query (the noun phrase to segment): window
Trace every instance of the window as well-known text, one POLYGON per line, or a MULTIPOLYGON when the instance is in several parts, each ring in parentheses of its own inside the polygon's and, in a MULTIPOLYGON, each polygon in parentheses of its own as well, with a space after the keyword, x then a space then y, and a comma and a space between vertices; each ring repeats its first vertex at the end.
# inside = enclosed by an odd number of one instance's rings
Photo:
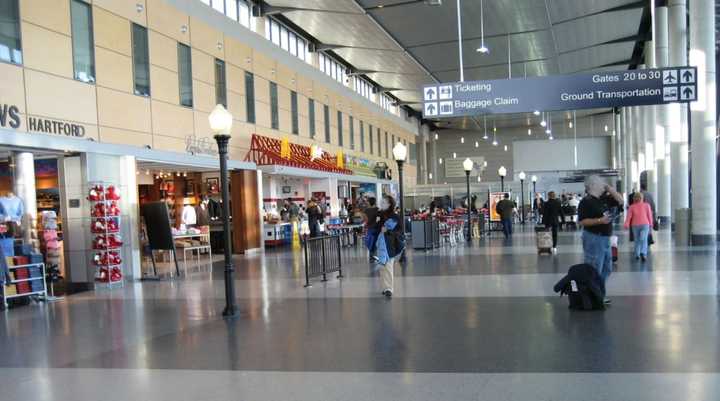
POLYGON ((74 0, 71 3, 71 21, 73 53, 73 59, 74 75, 75 79, 85 82, 95 82, 94 47, 92 17, 92 9, 90 5, 82 1, 74 0))
POLYGON ((389 156, 389 148, 388 137, 388 133, 389 132, 385 131, 385 137, 384 135, 385 143, 385 158, 388 158, 389 156))
POLYGON ((225 15, 235 21, 238 21, 238 4, 237 0, 226 0, 225 7, 225 15))
POLYGON ((245 72, 245 81, 246 103, 246 114, 247 122, 254 124, 255 122, 255 112, 254 89, 254 75, 249 72, 245 72))
POLYGON ((149 62, 147 29, 145 27, 132 23, 132 30, 133 74, 134 80, 134 94, 144 96, 150 96, 150 85, 149 62))
POLYGON ((355 149, 354 127, 354 120, 352 116, 349 116, 349 125, 350 145, 350 149, 353 150, 355 149))
POLYGON ((370 154, 373 154, 374 152, 374 136, 373 127, 370 123, 369 125, 368 131, 369 135, 369 144, 370 154))
POLYGON ((411 163, 415 164, 417 161, 417 144, 411 142, 409 146, 409 159, 411 163))
POLYGON ((276 82, 270 82, 269 88, 271 112, 271 129, 279 129, 279 121, 278 98, 278 90, 276 82))
POLYGON ((8 0, 6 1, 0 1, 0 21, 2 21, 0 28, 0 60, 17 64, 22 64, 21 38, 20 33, 18 0, 8 0))
POLYGON ((215 86, 216 104, 220 104, 227 108, 227 96, 226 73, 226 69, 225 62, 219 59, 215 59, 215 86))
POLYGON ((298 96, 295 91, 291 91, 291 115, 292 133, 298 135, 299 135, 298 106, 298 96))
POLYGON ((177 46, 179 81, 179 91, 180 105, 188 107, 192 107, 193 105, 192 70, 191 57, 191 51, 190 47, 179 42, 177 46))
POLYGON ((315 104, 313 99, 308 99, 308 110, 309 128, 309 132, 310 138, 315 138, 316 132, 315 109, 315 104))
POLYGON ((337 119, 338 139, 338 145, 342 147, 344 145, 343 130, 343 118, 342 113, 341 111, 337 111, 337 119))
POLYGON ((290 32, 289 35, 289 49, 290 53, 296 56, 298 55, 297 46, 297 37, 294 33, 290 32))
POLYGON ((289 42, 288 44, 289 38, 289 33, 287 29, 283 26, 281 26, 280 33, 280 47, 284 50, 289 51, 289 42))
POLYGON ((271 37, 269 39, 275 44, 279 46, 280 46, 280 25, 276 22, 274 20, 270 20, 270 33, 271 37))
POLYGON ((360 148, 361 152, 365 152, 365 139, 364 128, 364 124, 361 120, 359 123, 360 127, 360 148))
POLYGON ((395 146, 396 142, 395 136, 393 134, 391 137, 392 141, 390 142, 390 146, 391 148, 395 146))
POLYGON ((377 128, 377 145, 378 153, 377 151, 378 156, 382 156, 381 143, 381 132, 380 128, 377 128))
POLYGON ((224 0, 212 0, 212 7, 216 10, 222 13, 226 12, 225 11, 224 6, 224 0))
POLYGON ((325 143, 330 143, 331 141, 330 124, 329 118, 329 107, 328 105, 324 105, 324 111, 323 109, 324 118, 325 143))
POLYGON ((247 3, 243 2, 245 1, 242 1, 238 2, 238 7, 239 11, 238 14, 238 19, 240 23, 244 26, 249 28, 250 26, 250 8, 247 3))
POLYGON ((267 39, 284 50, 305 61, 310 62, 310 58, 307 49, 307 41, 298 34, 280 22, 270 17, 267 16, 265 34, 267 39))

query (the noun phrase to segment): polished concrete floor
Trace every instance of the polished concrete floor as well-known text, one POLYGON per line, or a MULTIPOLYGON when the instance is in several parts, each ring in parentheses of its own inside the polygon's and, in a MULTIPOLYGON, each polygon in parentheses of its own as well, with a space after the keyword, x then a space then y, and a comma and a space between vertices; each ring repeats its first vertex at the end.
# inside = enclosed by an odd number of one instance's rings
POLYGON ((509 242, 495 236, 454 247, 410 252, 406 264, 396 267, 396 294, 390 301, 380 296, 379 279, 360 248, 345 250, 345 279, 314 283, 305 289, 301 255, 285 249, 236 258, 239 317, 229 321, 222 318, 223 299, 222 262, 216 263, 212 272, 198 271, 183 279, 128 284, 122 289, 81 293, 56 303, 15 308, 0 315, 0 400, 457 400, 720 400, 720 305, 716 247, 674 247, 667 232, 659 232, 647 264, 633 260, 627 238, 621 234, 620 259, 607 287, 614 304, 604 312, 575 312, 567 309, 567 300, 552 293, 552 287, 569 266, 582 261, 579 232, 561 232, 559 254, 537 256, 531 231, 520 232, 509 242))

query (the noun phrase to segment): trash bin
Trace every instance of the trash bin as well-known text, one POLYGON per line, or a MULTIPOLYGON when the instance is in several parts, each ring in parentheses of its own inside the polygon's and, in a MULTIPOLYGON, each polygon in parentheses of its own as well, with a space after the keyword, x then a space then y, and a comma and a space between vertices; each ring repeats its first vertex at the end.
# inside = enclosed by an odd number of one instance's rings
POLYGON ((675 239, 676 245, 690 245, 691 217, 691 210, 688 208, 682 208, 680 209, 676 209, 675 216, 675 239))

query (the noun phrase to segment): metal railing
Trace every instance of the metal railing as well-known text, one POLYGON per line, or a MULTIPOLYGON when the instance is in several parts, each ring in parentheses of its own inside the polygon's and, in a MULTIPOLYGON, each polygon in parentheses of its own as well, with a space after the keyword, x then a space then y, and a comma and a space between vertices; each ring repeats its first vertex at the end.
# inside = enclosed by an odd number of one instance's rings
POLYGON ((306 280, 305 287, 310 287, 310 277, 322 276, 322 282, 327 281, 327 273, 338 272, 338 279, 342 278, 341 238, 337 235, 334 236, 325 236, 305 239, 303 246, 305 259, 305 276, 306 280))

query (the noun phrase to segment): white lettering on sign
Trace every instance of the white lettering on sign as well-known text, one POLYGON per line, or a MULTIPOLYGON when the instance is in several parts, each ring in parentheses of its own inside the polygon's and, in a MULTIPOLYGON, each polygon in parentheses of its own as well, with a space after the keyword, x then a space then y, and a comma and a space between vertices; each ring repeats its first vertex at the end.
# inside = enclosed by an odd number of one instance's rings
POLYGON ((469 84, 465 83, 459 83, 455 85, 455 90, 460 93, 465 92, 484 92, 488 93, 492 91, 492 84, 488 83, 473 83, 469 84))
POLYGON ((616 82, 620 82, 620 77, 615 75, 602 75, 596 74, 598 75, 593 75, 592 80, 593 83, 616 82))

